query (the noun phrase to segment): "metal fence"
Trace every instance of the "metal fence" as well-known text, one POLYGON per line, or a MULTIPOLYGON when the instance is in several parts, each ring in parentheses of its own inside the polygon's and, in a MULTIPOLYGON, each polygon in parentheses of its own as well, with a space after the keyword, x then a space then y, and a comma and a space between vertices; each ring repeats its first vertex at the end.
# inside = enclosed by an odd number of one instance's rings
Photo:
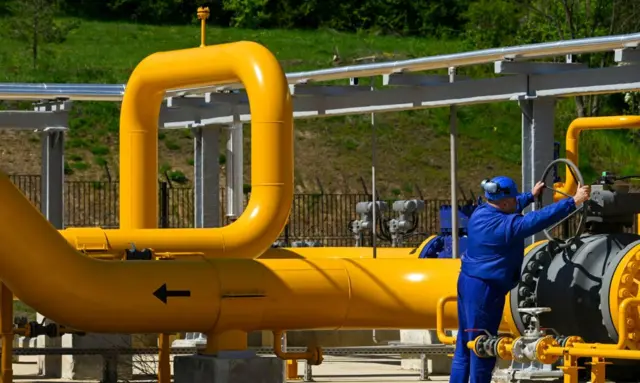
MULTIPOLYGON (((356 203, 371 200, 371 195, 364 194, 295 194, 289 222, 279 238, 289 244, 295 241, 318 241, 324 246, 355 246, 355 238, 350 229, 350 222, 358 218, 355 209, 356 203)), ((64 186, 64 227, 92 227, 115 228, 119 226, 118 218, 119 204, 119 182, 91 181, 67 181, 64 186)), ((194 196, 192 187, 178 187, 166 182, 159 182, 159 227, 178 228, 194 227, 194 196)), ((441 206, 450 204, 450 200, 425 200, 425 208, 419 216, 417 228, 404 243, 408 246, 416 246, 430 235, 439 231, 439 211, 441 206)), ((41 183, 39 175, 14 175, 10 178, 17 185, 33 204, 39 207, 41 183)), ((222 188, 220 192, 221 222, 227 223, 225 197, 226 189, 222 188)), ((574 231, 574 223, 570 223, 558 229, 558 234, 567 235, 574 231)), ((379 237, 378 246, 390 246, 390 241, 379 237)), ((371 244, 371 236, 364 238, 363 246, 371 244)))

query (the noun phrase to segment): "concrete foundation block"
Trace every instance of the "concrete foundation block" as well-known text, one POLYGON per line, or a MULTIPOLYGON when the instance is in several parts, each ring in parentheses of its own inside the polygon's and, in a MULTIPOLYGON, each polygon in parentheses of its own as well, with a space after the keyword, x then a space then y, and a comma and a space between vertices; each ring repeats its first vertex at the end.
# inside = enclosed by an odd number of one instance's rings
MULTIPOLYGON (((401 343, 404 345, 428 345, 441 344, 438 340, 436 331, 430 330, 400 330, 401 343)), ((429 375, 450 375, 452 358, 446 355, 438 356, 427 356, 428 360, 427 365, 429 375)), ((419 370, 421 366, 420 358, 415 355, 402 355, 401 368, 412 370, 419 370)), ((454 335, 458 332, 455 330, 454 335)))
POLYGON ((202 355, 174 356, 174 383, 284 383, 284 368, 285 362, 275 357, 246 357, 242 355, 228 354, 230 355, 210 356, 202 355))
MULTIPOLYGON (((62 361, 62 355, 41 355, 37 357, 38 375, 49 378, 61 378, 62 368, 61 359, 62 361)), ((50 348, 52 347, 57 348, 61 347, 61 338, 50 338, 46 336, 39 336, 37 339, 37 347, 42 348, 50 348)), ((44 316, 38 313, 36 319, 40 324, 44 320, 44 316)), ((48 323, 49 321, 44 322, 48 323)))
MULTIPOLYGON (((27 338, 23 336, 14 336, 14 349, 21 348, 37 348, 37 338, 27 338)), ((19 362, 24 360, 31 358, 28 356, 18 356, 14 354, 13 358, 13 362, 19 362)))
MULTIPOLYGON (((103 356, 99 355, 87 355, 77 356, 65 355, 62 358, 61 368, 62 366, 61 376, 63 379, 78 380, 101 380, 104 373, 105 360, 103 356)), ((63 335, 62 340, 62 347, 85 348, 131 348, 131 335, 125 334, 95 334, 89 333, 84 336, 69 334, 63 335)), ((132 356, 123 355, 118 357, 117 366, 117 372, 119 379, 128 380, 132 378, 133 364, 132 356)))
POLYGON ((33 348, 37 347, 37 338, 29 338, 22 336, 14 338, 14 342, 17 341, 17 346, 15 347, 24 348, 33 348))

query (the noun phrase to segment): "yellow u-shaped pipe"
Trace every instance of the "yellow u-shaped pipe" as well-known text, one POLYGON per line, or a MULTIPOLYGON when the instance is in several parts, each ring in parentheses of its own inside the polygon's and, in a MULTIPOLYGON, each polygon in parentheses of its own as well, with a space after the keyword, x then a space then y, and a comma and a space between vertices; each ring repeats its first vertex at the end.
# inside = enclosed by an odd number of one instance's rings
MULTIPOLYGON (((610 116, 608 117, 586 117, 574 119, 568 128, 566 135, 566 158, 572 161, 577 166, 579 166, 578 142, 580 133, 585 130, 600 130, 623 129, 629 129, 640 128, 640 116, 610 116)), ((556 183, 554 188, 562 192, 554 194, 554 200, 558 201, 567 197, 563 193, 571 195, 575 194, 578 186, 567 165, 564 183, 556 183)))
POLYGON ((78 249, 84 249, 88 246, 105 250, 121 251, 134 245, 138 249, 151 248, 157 251, 202 252, 209 256, 240 257, 255 258, 265 251, 281 233, 286 223, 293 201, 293 115, 292 102, 285 74, 273 54, 261 45, 251 42, 239 42, 220 45, 153 54, 144 59, 134 70, 128 82, 122 105, 120 128, 120 229, 106 230, 95 228, 72 228, 62 231, 63 236, 78 249), (233 223, 223 228, 203 229, 157 229, 158 213, 158 134, 159 114, 165 91, 171 89, 227 83, 239 81, 243 83, 249 99, 252 117, 251 130, 251 198, 243 214, 233 223))

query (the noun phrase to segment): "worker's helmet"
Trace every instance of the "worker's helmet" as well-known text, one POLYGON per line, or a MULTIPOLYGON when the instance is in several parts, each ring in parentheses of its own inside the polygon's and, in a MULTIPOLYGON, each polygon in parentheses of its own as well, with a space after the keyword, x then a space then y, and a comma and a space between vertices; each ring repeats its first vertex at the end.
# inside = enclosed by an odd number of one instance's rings
POLYGON ((519 195, 517 185, 514 180, 508 177, 504 176, 497 176, 490 180, 486 179, 481 182, 481 186, 485 193, 485 197, 490 201, 494 201, 499 200, 505 198, 515 198, 519 195))

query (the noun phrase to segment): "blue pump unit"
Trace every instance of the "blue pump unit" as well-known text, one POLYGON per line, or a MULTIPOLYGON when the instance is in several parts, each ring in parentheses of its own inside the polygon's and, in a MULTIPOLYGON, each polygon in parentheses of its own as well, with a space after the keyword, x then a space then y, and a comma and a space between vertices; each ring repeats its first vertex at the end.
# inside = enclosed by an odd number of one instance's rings
MULTIPOLYGON (((440 230, 439 235, 434 238, 425 245, 418 258, 452 258, 452 238, 453 229, 451 219, 451 215, 452 209, 451 205, 444 205, 440 207, 439 214, 440 230)), ((459 244, 459 252, 461 256, 466 252, 467 240, 467 227, 469 218, 475 209, 482 203, 482 199, 478 197, 477 201, 468 201, 465 205, 458 207, 458 222, 459 244)))

